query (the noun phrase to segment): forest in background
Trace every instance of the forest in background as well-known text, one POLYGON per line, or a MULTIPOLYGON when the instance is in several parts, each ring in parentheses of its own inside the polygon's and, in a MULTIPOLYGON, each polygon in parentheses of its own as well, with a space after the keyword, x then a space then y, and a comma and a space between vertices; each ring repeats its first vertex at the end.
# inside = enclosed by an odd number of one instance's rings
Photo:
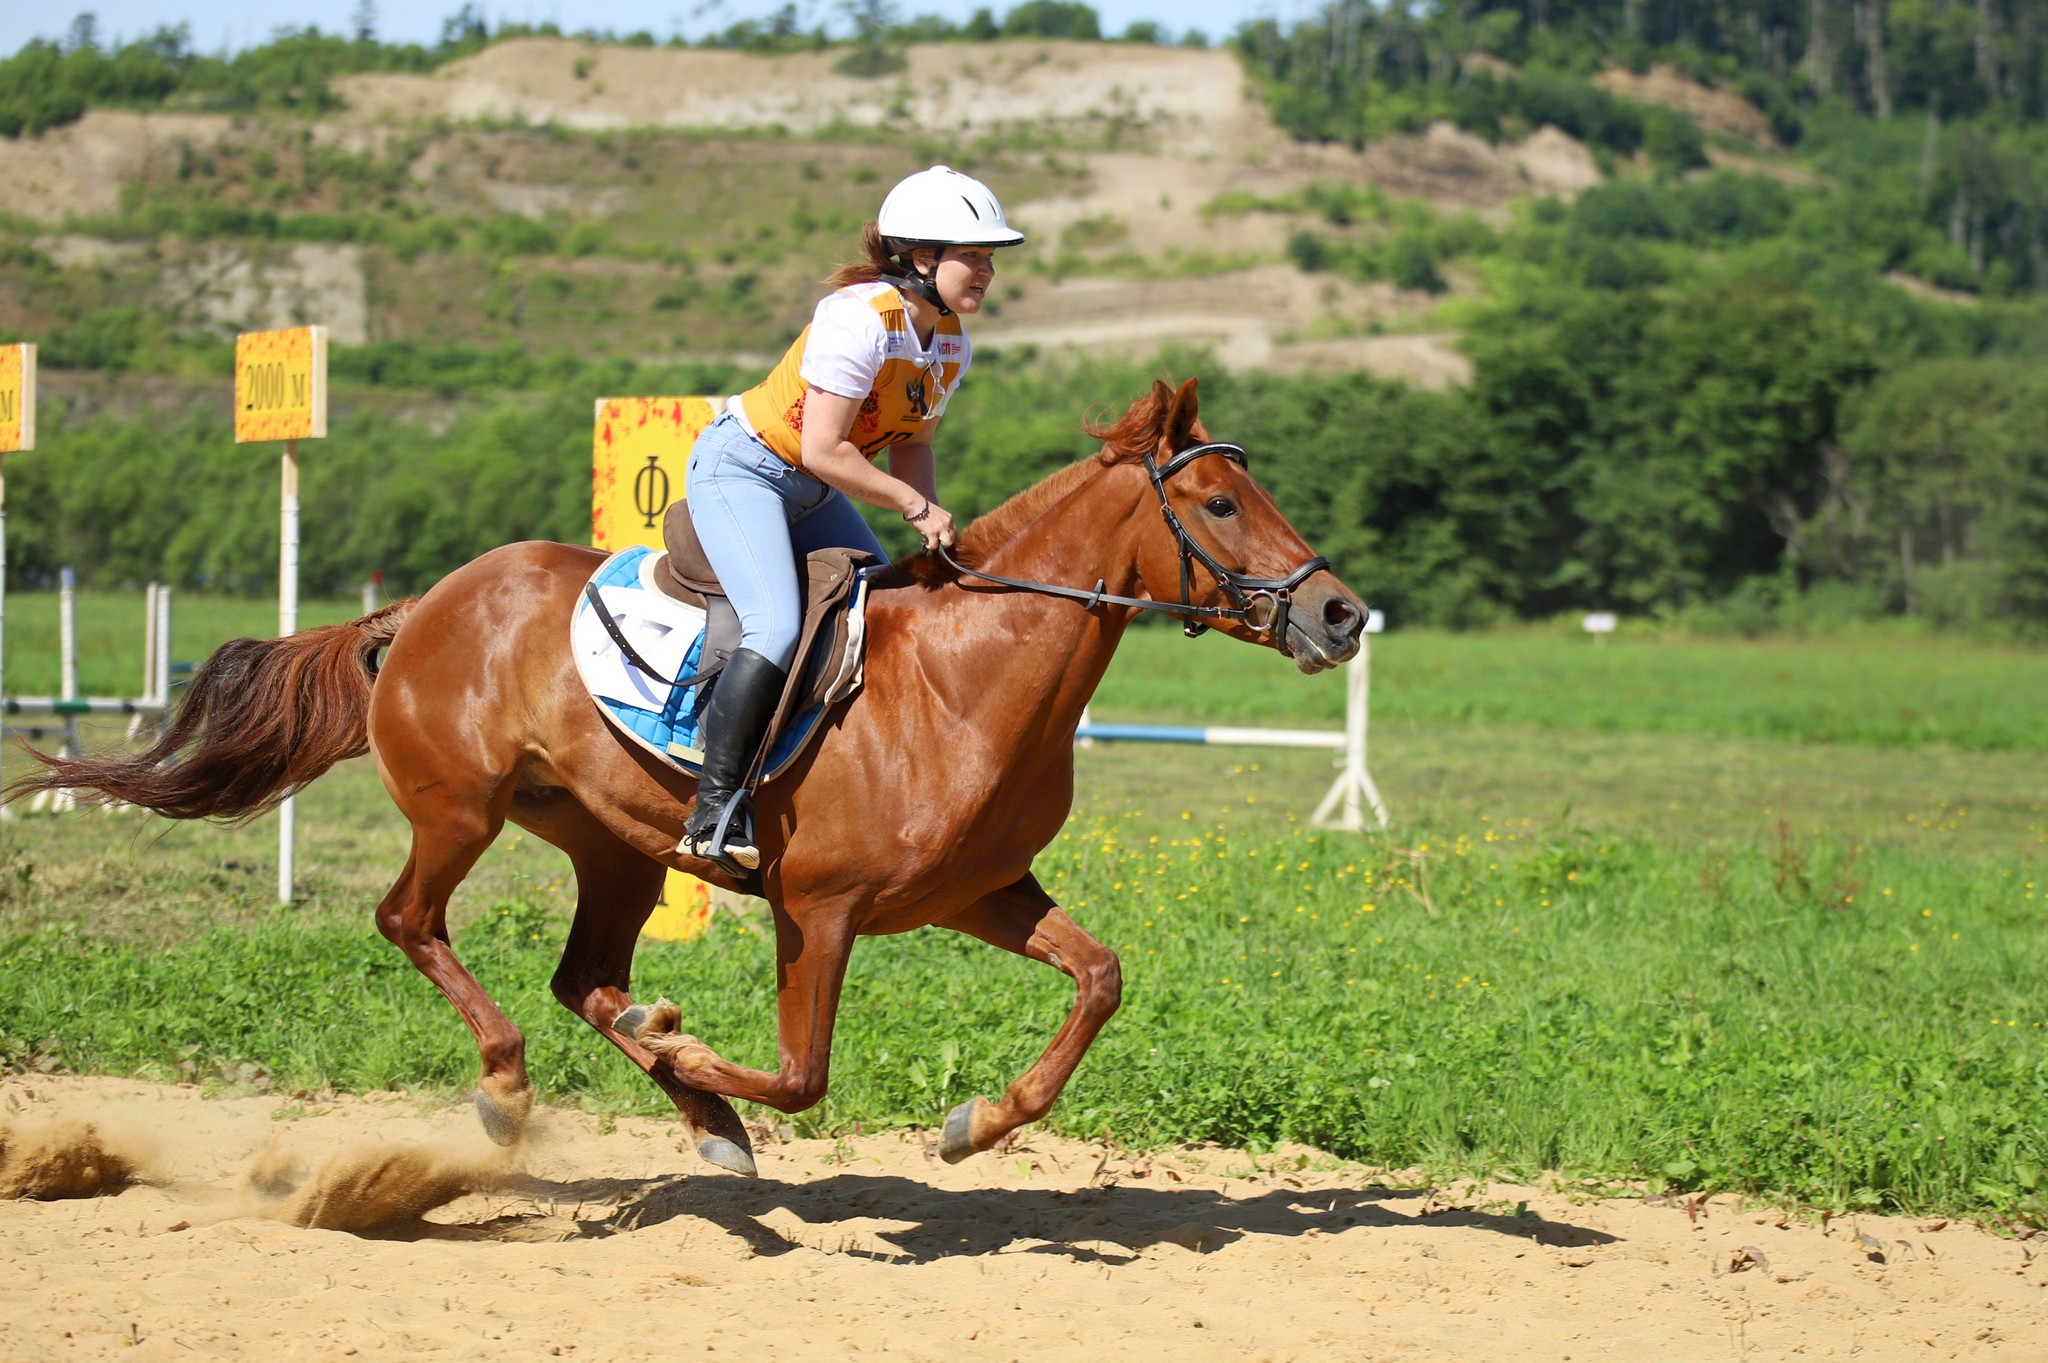
MULTIPOLYGON (((1231 195, 1203 207, 1211 215, 1283 212, 1301 222, 1286 252, 1296 267, 1440 292, 1475 369, 1470 388, 1425 393, 1363 376, 1226 375, 1195 353, 1139 365, 986 354, 946 420, 946 497, 974 513, 1087 448, 1078 420, 1091 402, 1122 406, 1158 372, 1201 372, 1211 428, 1254 449, 1260 474, 1319 550, 1396 618, 1468 625, 1589 607, 1722 619, 1742 628, 1907 614, 1947 626, 2032 635, 2048 625, 2048 142, 2048 11, 2014 0, 1720 0, 1332 5, 1293 25, 1258 20, 1227 39, 1294 136, 1359 144, 1443 119, 1496 140, 1553 124, 1592 146, 1609 180, 1572 201, 1529 200, 1502 226, 1334 182, 1283 202, 1231 195), (1665 68, 1742 97, 1767 117, 1769 132, 1744 137, 1612 92, 1601 73, 1665 68)), ((411 340, 336 349, 337 429, 307 460, 307 584, 339 590, 375 568, 411 590, 506 538, 585 536, 590 397, 630 392, 730 390, 752 379, 738 370, 411 340)), ((228 441, 223 418, 197 405, 183 412, 45 419, 44 451, 9 462, 21 515, 10 528, 9 581, 36 584, 68 562, 93 577, 263 591, 275 559, 274 470, 228 441)), ((89 30, 0 61, 0 129, 30 137, 95 105, 319 113, 330 76, 364 70, 426 70, 514 33, 465 8, 431 50, 305 31, 229 57, 196 55, 176 29, 106 51, 89 30)), ((572 223, 407 218, 370 184, 346 211, 292 212, 166 188, 135 196, 102 232, 342 241, 414 233, 411 249, 514 261, 622 249, 572 223)), ((850 40, 778 21, 738 25, 711 41, 752 51, 835 44, 880 72, 905 41, 1103 35, 1087 6, 1037 1, 960 25, 861 6, 850 40)), ((218 376, 228 360, 220 338, 168 332, 144 307, 83 303, 40 341, 49 367, 218 376)), ((10 223, 0 249, 25 289, 61 280, 26 226, 10 223)), ((1189 41, 1150 27, 1117 41, 1189 41)))

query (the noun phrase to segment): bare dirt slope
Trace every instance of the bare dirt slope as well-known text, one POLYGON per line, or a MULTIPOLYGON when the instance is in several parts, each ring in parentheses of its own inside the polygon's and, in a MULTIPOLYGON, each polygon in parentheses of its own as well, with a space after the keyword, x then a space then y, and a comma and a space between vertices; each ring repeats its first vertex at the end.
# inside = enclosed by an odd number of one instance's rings
POLYGON ((1609 69, 1596 78, 1595 83, 1612 92, 1640 102, 1671 107, 1692 115, 1703 129, 1733 133, 1771 149, 1781 146, 1767 115, 1754 104, 1732 91, 1715 89, 1688 78, 1669 65, 1659 64, 1640 74, 1619 67, 1609 69))
POLYGON ((1121 120, 1131 127, 1172 123, 1195 154, 1230 150, 1254 109, 1236 58, 1224 52, 1058 41, 920 45, 907 49, 905 70, 873 79, 841 75, 834 68, 846 50, 764 56, 721 50, 603 47, 564 38, 505 41, 426 76, 362 74, 335 84, 356 119, 550 122, 576 129, 647 127, 739 130, 777 126, 802 136, 840 124, 905 127, 943 135, 1121 120))
POLYGON ((1356 329, 1374 322, 1396 326, 1430 308, 1435 300, 1428 294, 1401 290, 1384 283, 1362 285, 1334 275, 1308 275, 1285 265, 1265 265, 1203 277, 1140 279, 1088 276, 1050 283, 1016 283, 999 316, 976 325, 977 343, 986 346, 1034 345, 1042 349, 1078 348, 1142 359, 1169 345, 1208 347, 1222 365, 1237 370, 1326 371, 1363 368, 1428 389, 1469 383, 1473 369, 1451 333, 1315 336, 1313 319, 1343 317, 1356 329))
MULTIPOLYGON (((657 176, 647 136, 693 147, 722 139, 755 168, 753 184, 788 184, 789 214, 801 207, 806 184, 861 171, 885 188, 860 128, 971 148, 988 157, 1037 258, 1086 277, 1091 293, 1055 284, 983 323, 985 341, 1063 351, 1137 351, 1177 337, 1214 346, 1223 364, 1291 369, 1363 368, 1427 384, 1462 382, 1470 368, 1428 316, 1435 300, 1303 275, 1286 261, 1292 233, 1331 228, 1317 213, 1275 208, 1312 183, 1366 186, 1500 222, 1514 200, 1533 194, 1574 195, 1601 178, 1586 147, 1548 127, 1517 145, 1492 145, 1447 125, 1354 148, 1296 143, 1274 124, 1231 53, 1107 43, 1014 42, 912 46, 902 73, 864 80, 834 70, 844 51, 763 56, 716 50, 623 48, 555 38, 506 41, 428 75, 360 75, 335 82, 347 109, 310 127, 312 145, 409 158, 411 206, 457 216, 511 213, 552 221, 632 222, 659 214, 682 184, 717 208, 716 189, 684 172, 657 176), (635 157, 514 155, 559 137, 520 129, 635 130, 635 157), (1264 202, 1255 212, 1203 212, 1226 193, 1264 202)), ((53 260, 122 262, 138 288, 186 326, 220 332, 322 320, 341 344, 473 330, 475 300, 542 330, 584 298, 602 313, 608 281, 584 278, 603 261, 529 261, 578 285, 560 305, 514 295, 516 281, 468 279, 422 321, 403 265, 380 247, 214 243, 107 243, 76 233, 40 239, 53 260)), ((274 120, 96 111, 75 125, 0 145, 9 213, 56 228, 117 211, 125 184, 167 182, 166 166, 300 155, 277 145, 274 120)), ((819 261, 766 265, 756 298, 810 297, 819 261)), ((677 227, 683 245, 718 255, 716 211, 677 227)), ((666 318, 635 317, 639 352, 656 355, 678 330, 666 318)), ((551 338, 572 347, 590 339, 580 331, 551 338)))
POLYGON ((1295 1149, 1261 1157, 1210 1149, 1146 1156, 1041 1135, 954 1168, 935 1161, 919 1133, 765 1145, 759 1181, 710 1174, 676 1149, 667 1123, 556 1114, 509 1160, 483 1145, 466 1110, 423 1115, 413 1099, 205 1100, 193 1089, 40 1077, 1 1084, 11 1170, 54 1167, 89 1142, 137 1151, 143 1172, 164 1182, 86 1199, 0 1202, 0 1358, 302 1358, 369 1357, 670 1359, 684 1357, 1126 1360, 1520 1359, 1807 1360, 2037 1359, 2048 1332, 2048 1255, 1965 1224, 1874 1218, 1822 1228, 1716 1199, 1701 1209, 1637 1199, 1577 1200, 1533 1187, 1422 1188, 1295 1149))
POLYGON ((33 221, 60 224, 69 217, 109 214, 119 206, 122 186, 153 158, 172 155, 179 142, 205 147, 234 132, 233 121, 222 117, 192 114, 153 114, 116 110, 91 110, 78 122, 31 137, 0 138, 0 184, 6 187, 5 212, 33 221))

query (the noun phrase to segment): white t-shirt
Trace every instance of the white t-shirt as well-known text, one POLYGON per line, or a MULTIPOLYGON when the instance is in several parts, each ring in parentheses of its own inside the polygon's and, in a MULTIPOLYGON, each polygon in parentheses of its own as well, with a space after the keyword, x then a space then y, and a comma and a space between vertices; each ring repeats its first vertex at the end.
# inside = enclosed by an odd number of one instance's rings
POLYGON ((947 336, 935 332, 933 345, 928 351, 907 321, 902 331, 887 328, 871 300, 886 292, 896 292, 891 285, 877 282, 846 287, 822 299, 815 309, 800 370, 801 377, 811 385, 843 397, 864 399, 872 390, 882 365, 887 358, 902 358, 924 367, 942 361, 959 365, 952 386, 942 388, 933 416, 940 415, 971 364, 971 348, 965 335, 947 336))

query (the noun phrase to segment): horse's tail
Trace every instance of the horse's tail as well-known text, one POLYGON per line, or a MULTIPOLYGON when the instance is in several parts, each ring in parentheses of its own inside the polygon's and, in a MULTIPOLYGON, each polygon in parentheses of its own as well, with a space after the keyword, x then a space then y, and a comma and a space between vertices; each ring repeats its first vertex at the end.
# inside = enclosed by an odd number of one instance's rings
POLYGON ((337 763, 368 751, 367 717, 377 651, 391 642, 417 598, 407 598, 349 623, 306 630, 284 638, 231 640, 196 669, 172 721, 148 751, 61 758, 31 750, 43 770, 9 784, 4 797, 10 799, 35 790, 96 790, 109 800, 142 806, 166 817, 247 820, 268 811, 337 763))

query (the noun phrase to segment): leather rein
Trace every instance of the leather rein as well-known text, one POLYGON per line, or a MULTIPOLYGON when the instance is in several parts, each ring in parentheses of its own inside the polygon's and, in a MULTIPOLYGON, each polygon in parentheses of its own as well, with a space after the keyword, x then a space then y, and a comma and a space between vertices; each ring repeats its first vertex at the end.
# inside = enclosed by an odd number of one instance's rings
POLYGON ((1294 588, 1314 573, 1330 567, 1326 557, 1314 556, 1283 578, 1253 577, 1225 567, 1193 537, 1167 500, 1166 480, 1196 459, 1212 454, 1226 457, 1248 471, 1250 457, 1242 447, 1224 442, 1205 442, 1173 454, 1162 467, 1148 452, 1143 463, 1157 494, 1164 519, 1175 537, 1180 560, 1181 601, 1176 603, 1109 594, 1100 578, 1093 591, 1006 577, 963 566, 944 545, 935 551, 960 574, 1020 589, 1082 602, 1089 610, 1104 604, 1170 613, 1182 618, 1184 635, 1193 638, 1208 630, 1210 621, 1225 620, 1241 622, 1256 632, 1271 634, 1283 656, 1292 656, 1286 634, 1294 588), (1191 603, 1194 563, 1198 562, 1207 569, 1231 604, 1227 606, 1204 606, 1191 603))

